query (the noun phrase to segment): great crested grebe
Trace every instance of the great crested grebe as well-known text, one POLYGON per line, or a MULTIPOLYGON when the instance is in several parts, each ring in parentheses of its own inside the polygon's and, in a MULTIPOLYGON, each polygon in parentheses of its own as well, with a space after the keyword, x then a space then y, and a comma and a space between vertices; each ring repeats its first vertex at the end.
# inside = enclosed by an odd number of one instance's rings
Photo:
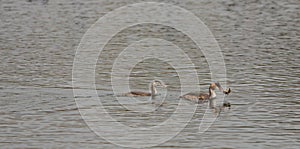
POLYGON ((209 87, 209 93, 189 93, 179 97, 190 100, 195 102, 199 102, 197 103, 204 101, 215 98, 216 96, 215 89, 217 88, 222 92, 225 94, 229 94, 231 92, 230 88, 227 90, 223 90, 223 89, 219 83, 218 82, 216 83, 211 83, 209 87))
POLYGON ((167 87, 162 81, 158 80, 153 80, 149 86, 149 88, 150 92, 133 91, 130 92, 125 94, 125 96, 153 96, 157 95, 157 92, 156 87, 167 87))

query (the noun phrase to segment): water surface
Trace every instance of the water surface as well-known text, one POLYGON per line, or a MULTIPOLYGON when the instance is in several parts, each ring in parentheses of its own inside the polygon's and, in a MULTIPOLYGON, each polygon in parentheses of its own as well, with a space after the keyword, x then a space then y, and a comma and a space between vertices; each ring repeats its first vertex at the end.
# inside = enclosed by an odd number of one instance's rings
MULTIPOLYGON (((225 99, 232 103, 232 110, 223 112, 213 125, 203 134, 198 134, 198 129, 204 110, 204 106, 199 106, 191 121, 182 132, 170 140, 153 148, 297 148, 300 144, 300 118, 299 113, 300 77, 300 43, 299 35, 300 23, 300 4, 299 0, 279 1, 242 1, 236 0, 230 1, 216 0, 218 1, 201 0, 175 1, 164 1, 176 5, 191 11, 207 25, 216 38, 223 53, 227 71, 226 83, 234 91, 225 99)), ((89 1, 51 0, 47 1, 39 0, 14 0, 10 1, 1 1, 0 43, 1 47, 0 82, 0 144, 1 148, 38 148, 42 147, 55 148, 120 148, 106 141, 92 132, 82 119, 77 108, 73 95, 72 84, 72 67, 76 48, 87 29, 101 16, 119 7, 141 1, 89 1)), ((125 29, 116 35, 109 43, 99 57, 96 69, 96 86, 99 96, 103 98, 103 104, 115 119, 131 127, 150 127, 164 121, 170 116, 178 104, 180 92, 180 83, 175 70, 166 62, 153 59, 149 59, 140 63, 133 68, 130 77, 130 88, 134 90, 148 90, 148 83, 153 79, 162 79, 169 85, 166 101, 159 101, 153 105, 156 110, 145 114, 126 112, 114 99, 110 82, 110 73, 114 60, 122 50, 135 41, 145 38, 160 38, 170 41, 185 50, 197 67, 197 71, 202 91, 206 91, 211 78, 208 65, 203 54, 198 52, 199 48, 185 35, 173 28, 155 24, 142 24, 125 29)), ((177 71, 189 72, 190 68, 183 68, 177 71)))

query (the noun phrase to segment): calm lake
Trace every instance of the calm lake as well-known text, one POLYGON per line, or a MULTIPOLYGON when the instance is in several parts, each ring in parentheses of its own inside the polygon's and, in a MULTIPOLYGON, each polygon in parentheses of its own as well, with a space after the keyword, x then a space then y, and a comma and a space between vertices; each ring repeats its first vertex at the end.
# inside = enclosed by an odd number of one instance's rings
MULTIPOLYGON (((143 147, 148 145, 152 148, 270 148, 299 148, 300 144, 300 6, 300 0, 251 0, 247 1, 241 0, 175 0, 151 1, 171 4, 190 11, 206 25, 218 43, 223 57, 218 57, 226 68, 226 77, 219 78, 224 88, 231 87, 232 93, 226 97, 217 91, 218 100, 224 99, 231 103, 231 109, 226 109, 220 112, 205 133, 199 133, 199 125, 208 121, 202 117, 207 113, 213 116, 215 111, 207 108, 207 103, 199 105, 186 101, 182 101, 184 105, 183 111, 188 111, 173 118, 174 114, 181 102, 180 98, 182 87, 191 87, 190 91, 199 91, 192 86, 199 86, 201 92, 208 92, 209 84, 216 79, 211 76, 221 77, 210 70, 213 64, 209 65, 210 61, 190 37, 174 27, 151 23, 138 24, 122 29, 109 40, 97 58, 94 68, 95 77, 85 79, 95 81, 94 90, 102 105, 85 105, 80 112, 78 100, 91 101, 91 88, 79 88, 87 91, 85 96, 75 96, 73 90, 74 76, 86 76, 84 72, 74 75, 73 65, 76 51, 83 36, 99 18, 116 9, 126 5, 150 1, 146 0, 85 0, 10 0, 0 2, 0 50, 0 148, 104 148, 143 147), (130 90, 148 91, 148 84, 155 79, 162 80, 169 87, 158 88, 159 96, 151 100, 147 97, 117 97, 114 89, 125 84, 116 81, 116 86, 112 85, 113 70, 116 74, 129 71, 129 86, 130 90), (162 45, 158 42, 151 46, 163 47, 166 51, 178 48, 185 52, 181 55, 175 52, 167 52, 159 56, 170 57, 166 59, 149 58, 143 59, 143 48, 125 54, 123 50, 141 40, 158 38, 169 42, 162 45), (163 130, 137 134, 145 142, 139 142, 134 138, 112 141, 100 135, 108 136, 112 138, 126 138, 127 132, 114 130, 101 114, 101 109, 106 111, 110 117, 125 126, 134 129, 142 128, 149 129, 164 123, 167 127, 163 130), (105 129, 98 133, 83 119, 82 115, 94 116, 95 125, 105 129), (125 57, 119 64, 126 65, 125 69, 112 69, 122 52, 125 57), (172 135, 167 140, 152 144, 149 142, 168 134, 172 135), (188 56, 195 67, 180 62, 184 55, 188 56), (130 60, 142 59, 132 67, 129 66, 130 60), (179 67, 175 69, 171 62, 181 63, 179 67), (183 85, 179 74, 184 75, 185 84, 183 85), (166 123, 171 119, 179 123, 166 123), (193 71, 196 73, 197 82, 193 77, 193 71), (97 112, 83 113, 92 109, 97 112), (178 131, 179 126, 182 130, 178 131)), ((162 13, 176 12, 167 7, 162 13)), ((103 30, 110 31, 116 26, 108 26, 103 30)), ((184 26, 188 22, 182 22, 175 25, 184 26)), ((122 81, 122 75, 115 78, 122 81)), ((83 61, 88 61, 90 57, 86 57, 83 61)), ((94 39, 100 37, 95 34, 94 39)))

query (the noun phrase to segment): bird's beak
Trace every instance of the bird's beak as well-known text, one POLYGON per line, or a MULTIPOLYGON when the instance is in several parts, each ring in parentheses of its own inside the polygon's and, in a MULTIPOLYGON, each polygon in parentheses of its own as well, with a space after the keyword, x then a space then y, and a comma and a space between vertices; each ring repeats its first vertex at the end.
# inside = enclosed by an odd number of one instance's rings
POLYGON ((223 92, 223 89, 221 85, 219 84, 221 83, 216 82, 218 83, 215 83, 218 88, 219 88, 220 92, 223 92))

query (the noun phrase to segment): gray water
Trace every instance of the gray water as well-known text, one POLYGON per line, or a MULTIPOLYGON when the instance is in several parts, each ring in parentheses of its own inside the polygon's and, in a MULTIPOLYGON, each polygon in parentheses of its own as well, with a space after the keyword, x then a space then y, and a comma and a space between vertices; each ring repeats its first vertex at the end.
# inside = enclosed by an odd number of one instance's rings
MULTIPOLYGON (((204 106, 199 106, 191 121, 179 134, 168 141, 158 145, 152 148, 298 148, 300 144, 300 98, 300 62, 300 1, 296 0, 283 1, 271 0, 253 0, 249 1, 235 0, 227 1, 193 0, 181 1, 164 1, 184 8, 192 12, 208 26, 218 42, 223 54, 227 72, 226 85, 232 89, 232 94, 224 98, 233 104, 231 109, 223 112, 208 130, 203 134, 198 133, 198 129, 204 110, 204 106)), ((97 136, 86 124, 79 112, 74 99, 72 87, 72 70, 76 49, 85 32, 98 18, 119 7, 143 1, 119 1, 97 0, 86 1, 74 0, 11 0, 9 1, 0 1, 1 22, 0 27, 1 62, 0 67, 0 148, 121 148, 97 136)), ((124 29, 120 32, 109 42, 100 56, 96 68, 96 86, 99 96, 103 98, 103 104, 113 117, 123 124, 134 127, 148 127, 162 122, 169 117, 177 106, 180 87, 179 80, 175 70, 165 62, 151 59, 142 62, 132 69, 130 77, 130 88, 136 90, 147 90, 149 81, 156 79, 164 80, 169 86, 165 101, 157 101, 160 105, 154 104, 158 110, 145 114, 130 113, 115 102, 110 83, 110 73, 114 60, 120 52, 135 40, 152 37, 165 39, 185 50, 197 67, 201 88, 205 92, 211 80, 208 65, 202 53, 194 53, 197 48, 193 42, 185 35, 172 28, 156 24, 143 24, 124 29)))

